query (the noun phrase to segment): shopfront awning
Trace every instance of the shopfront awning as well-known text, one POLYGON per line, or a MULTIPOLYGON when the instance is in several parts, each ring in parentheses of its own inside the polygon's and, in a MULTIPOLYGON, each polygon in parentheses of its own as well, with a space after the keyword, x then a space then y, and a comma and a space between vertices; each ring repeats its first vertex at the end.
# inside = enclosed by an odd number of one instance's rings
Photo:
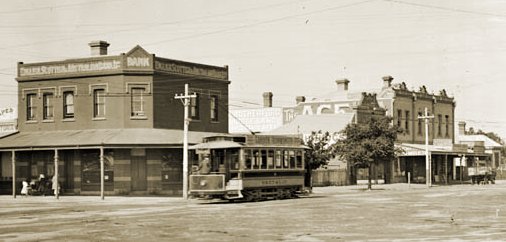
MULTIPOLYGON (((182 147, 183 143, 183 130, 158 129, 140 128, 132 128, 130 129, 98 129, 76 130, 52 131, 20 132, 0 139, 0 150, 40 149, 69 148, 104 147, 146 147, 150 146, 157 147, 182 147)), ((218 133, 202 132, 196 132, 190 131, 188 136, 189 144, 196 144, 202 142, 203 137, 218 135, 218 133)))
MULTIPOLYGON (((446 146, 428 145, 428 150, 431 154, 436 155, 455 155, 478 156, 488 156, 488 154, 482 153, 475 153, 472 149, 464 148, 463 150, 461 146, 446 146)), ((411 156, 425 156, 426 145, 422 144, 414 144, 403 143, 399 144, 396 144, 396 147, 400 148, 404 151, 398 156, 402 157, 411 156)))

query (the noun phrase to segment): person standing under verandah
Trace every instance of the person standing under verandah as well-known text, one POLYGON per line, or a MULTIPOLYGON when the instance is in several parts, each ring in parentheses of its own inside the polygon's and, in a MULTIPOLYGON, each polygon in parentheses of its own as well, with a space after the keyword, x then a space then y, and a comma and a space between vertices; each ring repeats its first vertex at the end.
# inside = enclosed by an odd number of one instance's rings
POLYGON ((23 196, 27 196, 30 195, 29 190, 29 185, 28 181, 24 180, 22 183, 21 195, 23 196))

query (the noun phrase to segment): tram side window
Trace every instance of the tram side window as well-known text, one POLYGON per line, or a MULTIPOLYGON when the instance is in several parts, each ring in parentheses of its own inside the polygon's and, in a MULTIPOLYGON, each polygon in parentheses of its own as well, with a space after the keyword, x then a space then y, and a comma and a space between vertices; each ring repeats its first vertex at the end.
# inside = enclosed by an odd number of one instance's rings
POLYGON ((233 170, 239 170, 239 151, 237 150, 232 150, 230 156, 231 162, 230 162, 232 171, 233 170))
POLYGON ((285 150, 284 152, 283 161, 283 168, 289 168, 289 158, 288 151, 285 150))
POLYGON ((259 169, 260 167, 260 152, 258 150, 254 150, 253 153, 254 153, 253 162, 253 169, 259 169))
POLYGON ((299 168, 303 168, 302 155, 302 151, 296 151, 296 167, 299 168))
POLYGON ((245 165, 244 169, 251 169, 252 163, 251 150, 247 149, 245 150, 244 151, 245 165))
POLYGON ((261 150, 261 164, 260 168, 262 169, 266 169, 267 167, 267 151, 265 150, 261 150))
POLYGON ((268 150, 267 159, 267 168, 269 169, 273 169, 274 167, 274 150, 268 150))
POLYGON ((276 150, 276 156, 275 158, 276 168, 281 168, 282 166, 282 151, 280 150, 276 150))
POLYGON ((290 168, 293 168, 291 169, 295 168, 295 152, 292 150, 290 151, 289 152, 290 168))

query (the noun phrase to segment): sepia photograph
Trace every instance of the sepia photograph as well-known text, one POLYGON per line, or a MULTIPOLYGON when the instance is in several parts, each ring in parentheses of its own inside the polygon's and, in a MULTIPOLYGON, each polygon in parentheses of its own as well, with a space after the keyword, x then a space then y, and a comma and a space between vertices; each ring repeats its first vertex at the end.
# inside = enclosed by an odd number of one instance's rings
POLYGON ((258 0, 243 1, 165 0, 24 0, 3 2, 0 15, 0 241, 506 241, 506 112, 504 107, 506 84, 506 2, 497 0, 258 0))

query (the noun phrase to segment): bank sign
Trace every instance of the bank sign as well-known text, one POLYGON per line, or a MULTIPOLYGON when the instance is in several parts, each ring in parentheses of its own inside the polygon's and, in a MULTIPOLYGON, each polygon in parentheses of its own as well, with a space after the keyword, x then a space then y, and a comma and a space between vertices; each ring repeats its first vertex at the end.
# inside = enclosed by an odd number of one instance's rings
POLYGON ((118 56, 101 56, 79 59, 52 62, 24 64, 20 63, 18 66, 18 77, 30 79, 33 78, 51 78, 54 76, 62 77, 70 75, 92 75, 102 72, 111 73, 120 72, 124 70, 133 71, 156 71, 173 74, 197 76, 216 79, 228 80, 228 68, 174 60, 156 57, 146 51, 141 46, 136 46, 126 54, 122 54, 118 56))

